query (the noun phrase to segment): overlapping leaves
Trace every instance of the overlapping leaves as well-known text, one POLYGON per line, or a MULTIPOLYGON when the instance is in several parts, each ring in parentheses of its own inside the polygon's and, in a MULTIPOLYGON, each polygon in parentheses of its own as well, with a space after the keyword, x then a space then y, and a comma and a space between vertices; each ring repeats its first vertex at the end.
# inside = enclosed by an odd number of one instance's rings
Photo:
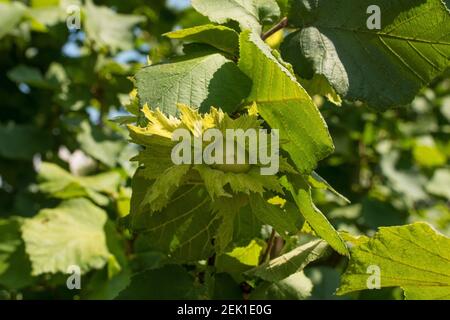
MULTIPOLYGON (((281 192, 281 188, 275 176, 261 175, 258 170, 262 165, 258 165, 242 164, 215 164, 210 166, 203 164, 185 164, 177 165, 173 163, 172 155, 177 144, 172 138, 177 129, 187 129, 192 139, 189 152, 195 153, 196 146, 194 139, 202 139, 203 133, 209 129, 218 129, 225 137, 227 129, 252 129, 259 130, 261 123, 256 115, 244 115, 236 119, 232 119, 220 110, 212 108, 210 113, 203 115, 184 105, 178 105, 181 114, 180 119, 165 116, 160 110, 153 111, 145 106, 143 112, 148 122, 147 127, 129 126, 131 139, 136 142, 147 147, 135 159, 141 164, 143 176, 150 181, 154 180, 141 206, 150 205, 150 211, 159 211, 166 206, 174 192, 183 184, 195 182, 200 179, 213 200, 218 197, 230 197, 234 194, 242 193, 247 194, 251 192, 262 194, 265 190, 269 190, 281 192)), ((211 143, 205 143, 200 150, 203 157, 211 143)), ((222 156, 224 160, 228 151, 223 151, 225 145, 221 143, 222 156)), ((214 146, 220 146, 215 144, 222 141, 214 141, 214 146)), ((190 158, 194 163, 194 155, 190 158)), ((268 137, 266 141, 271 141, 268 137)), ((248 145, 243 147, 248 149, 248 145)))
MULTIPOLYGON (((140 232, 152 248, 165 252, 169 252, 171 256, 180 260, 192 260, 206 258, 212 251, 211 239, 216 236, 218 251, 224 251, 233 238, 233 233, 236 216, 251 198, 257 195, 266 208, 275 207, 265 202, 263 196, 265 192, 283 192, 276 175, 260 175, 261 164, 174 164, 172 155, 177 143, 172 140, 177 129, 185 129, 192 139, 202 139, 202 134, 209 129, 215 129, 225 135, 227 129, 260 129, 261 123, 256 114, 250 112, 234 119, 221 111, 214 108, 204 115, 184 105, 179 105, 180 118, 164 115, 160 110, 152 111, 145 105, 142 111, 148 123, 143 127, 129 125, 130 135, 133 140, 145 147, 135 159, 139 162, 140 168, 134 179, 132 206, 130 219, 132 228, 140 232)), ((275 211, 273 216, 262 216, 264 208, 255 208, 261 215, 256 216, 264 223, 270 224, 278 219, 284 226, 279 232, 296 232, 295 220, 292 225, 283 220, 283 211, 275 211)), ((210 145, 221 141, 213 141, 202 146, 200 151, 203 156, 210 145)), ((280 169, 295 172, 284 159, 280 169)), ((195 154, 196 147, 194 142, 187 152, 195 154)), ((220 159, 226 159, 226 152, 222 149, 220 159)), ((248 152, 248 142, 243 148, 248 152)))
POLYGON ((231 21, 237 21, 242 29, 248 29, 260 32, 263 24, 272 23, 280 16, 280 10, 276 1, 274 0, 218 0, 214 1, 202 0, 193 0, 192 5, 198 12, 208 17, 213 22, 222 24, 231 21))
MULTIPOLYGON (((270 225, 286 242, 301 229, 306 219, 305 229, 322 238, 337 252, 348 256, 347 248, 341 236, 312 201, 311 188, 327 189, 346 200, 314 172, 318 162, 333 152, 333 144, 326 125, 308 93, 325 95, 337 104, 342 101, 336 92, 347 98, 364 100, 376 107, 401 104, 410 100, 417 90, 448 66, 447 38, 436 39, 436 28, 446 28, 447 17, 437 1, 398 2, 390 6, 388 30, 362 32, 356 24, 365 26, 365 1, 357 3, 361 13, 342 23, 343 15, 335 13, 354 5, 353 1, 292 1, 302 14, 301 22, 291 13, 291 22, 302 29, 289 36, 283 47, 285 55, 300 75, 310 70, 312 81, 297 80, 292 69, 260 39, 261 32, 281 16, 275 0, 222 0, 212 1, 194 0, 193 6, 213 22, 227 25, 206 25, 168 33, 168 37, 195 44, 184 46, 185 56, 171 59, 166 63, 146 66, 135 77, 141 111, 133 110, 137 118, 127 116, 126 123, 136 120, 137 124, 129 127, 132 141, 143 147, 136 158, 139 168, 133 179, 133 194, 129 227, 138 234, 135 247, 165 254, 174 263, 205 260, 217 253, 216 267, 241 281, 248 276, 264 281, 252 294, 251 298, 306 298, 311 292, 311 283, 302 272, 305 266, 325 253, 326 243, 320 240, 310 242, 267 262, 259 260, 266 244, 261 239, 261 226, 270 225), (261 176, 260 165, 238 165, 174 164, 170 156, 176 144, 172 139, 175 129, 187 129, 194 140, 207 129, 258 129, 267 127, 280 130, 282 142, 281 175, 261 176), (418 20, 429 26, 427 35, 417 35, 418 20), (275 195, 281 196, 283 205, 267 200, 275 195), (363 73, 371 72, 376 76, 366 77, 363 73), (351 52, 343 50, 350 42, 351 52), (316 41, 324 41, 324 48, 316 41)), ((106 214, 87 200, 67 201, 54 209, 44 210, 36 217, 26 221, 22 229, 28 253, 32 261, 34 273, 64 272, 69 263, 80 264, 84 271, 103 267, 111 257, 102 237, 106 214), (72 232, 74 226, 93 243, 72 232), (48 242, 38 237, 42 233, 49 233, 48 242)), ((99 205, 108 205, 107 195, 116 194, 121 178, 114 172, 91 177, 78 177, 45 162, 41 167, 39 190, 58 198, 88 197, 99 205)), ((112 53, 132 47, 131 28, 141 21, 140 17, 120 14, 87 0, 85 10, 86 37, 97 51, 107 49, 112 53)), ((197 281, 180 266, 168 265, 136 275, 120 297, 159 298, 198 298, 197 281), (181 283, 173 283, 172 274, 179 276, 181 283), (153 286, 167 286, 167 290, 157 291, 153 286)), ((121 144, 95 143, 89 138, 94 135, 84 125, 77 138, 83 150, 107 166, 115 167, 121 144)), ((354 291, 360 284, 355 270, 368 260, 358 261, 366 244, 370 256, 387 255, 383 248, 392 242, 380 236, 370 242, 382 241, 383 245, 359 243, 353 252, 351 265, 342 290, 354 291)), ((406 290, 408 297, 447 297, 447 291, 427 287, 423 294, 408 284, 395 282, 406 290)), ((448 193, 438 187, 448 176, 441 170, 426 188, 440 197, 448 197, 448 193)), ((14 82, 47 87, 46 78, 34 75, 26 81, 12 72, 14 82)), ((2 22, 5 32, 12 32, 11 21, 16 24, 24 17, 20 11, 11 12, 11 18, 2 22)), ((41 28, 52 22, 40 20, 44 15, 33 12, 34 25, 41 28)), ((0 263, 7 260, 16 243, 7 240, 6 255, 0 255, 0 263)), ((418 230, 408 230, 418 238, 426 237, 418 230)), ((43 148, 38 148, 22 157, 28 159, 43 148)), ((285 14, 289 6, 286 1, 279 1, 285 14)), ((385 264, 389 273, 399 267, 385 264)), ((438 262, 439 272, 448 267, 438 262)), ((394 253, 405 257, 398 247, 394 253)), ((392 174, 391 183, 399 179, 392 174)), ((432 231, 421 228, 429 236, 432 231)), ((412 247, 402 239, 402 245, 412 247)), ((3 155, 12 153, 1 149, 3 155)), ((379 1, 383 8, 387 1, 379 1)), ((415 253, 423 254, 420 247, 415 253)))
POLYGON ((324 121, 311 98, 296 80, 294 75, 272 54, 270 49, 255 33, 245 32, 241 34, 241 56, 239 62, 240 69, 253 80, 253 86, 247 101, 256 102, 262 118, 273 128, 279 129, 282 138, 289 141, 282 146, 288 153, 300 172, 309 174, 315 167, 318 161, 329 155, 333 150, 333 144, 324 121))
POLYGON ((174 59, 169 63, 147 66, 136 74, 136 83, 140 100, 142 104, 146 103, 153 108, 158 108, 167 114, 176 115, 178 112, 176 107, 177 103, 185 104, 206 113, 213 106, 217 106, 228 112, 233 112, 248 92, 250 84, 249 79, 242 74, 233 62, 221 54, 206 52, 199 54, 174 59))

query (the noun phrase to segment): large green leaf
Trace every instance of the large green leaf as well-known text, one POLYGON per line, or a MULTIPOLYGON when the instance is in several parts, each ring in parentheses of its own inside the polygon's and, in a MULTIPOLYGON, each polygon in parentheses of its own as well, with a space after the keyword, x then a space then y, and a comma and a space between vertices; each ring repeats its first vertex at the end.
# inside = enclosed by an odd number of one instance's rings
POLYGON ((382 109, 393 106, 405 105, 411 102, 421 87, 427 84, 449 66, 450 48, 450 13, 441 0, 342 0, 332 1, 294 0, 290 22, 296 24, 302 29, 288 36, 282 47, 283 56, 296 67, 298 73, 303 77, 312 77, 312 72, 324 75, 339 94, 351 100, 360 100, 368 102, 372 107, 382 109), (370 30, 366 25, 370 14, 365 13, 370 5, 378 5, 381 10, 381 29, 370 30))
POLYGON ((310 97, 287 68, 271 53, 271 49, 263 42, 257 34, 244 31, 241 35, 241 56, 239 62, 239 68, 253 80, 253 86, 247 101, 257 103, 259 113, 272 128, 280 130, 280 138, 289 142, 282 144, 282 148, 288 152, 299 170, 305 173, 311 172, 316 166, 318 161, 330 154, 333 150, 333 144, 325 122, 310 97))
POLYGON ((322 213, 314 204, 311 197, 311 188, 301 176, 291 176, 288 180, 287 176, 282 178, 282 183, 287 190, 291 193, 301 213, 305 218, 305 219, 318 236, 327 241, 332 248, 343 255, 348 255, 348 250, 343 240, 333 226, 322 213))
POLYGON ((239 36, 237 32, 230 28, 224 26, 208 24, 209 25, 204 25, 171 32, 165 34, 168 38, 182 40, 186 42, 203 43, 210 45, 218 49, 232 54, 237 55, 239 51, 239 36))
POLYGON ((172 60, 171 63, 147 66, 136 74, 136 83, 141 104, 147 103, 151 108, 159 108, 167 114, 178 115, 177 103, 182 103, 194 108, 199 108, 201 112, 207 112, 213 106, 222 108, 225 112, 234 112, 241 101, 247 95, 251 85, 246 76, 242 74, 233 62, 219 53, 191 57, 184 57, 172 60))
POLYGON ((301 271, 310 263, 318 259, 325 253, 328 246, 326 242, 321 240, 314 240, 296 248, 289 252, 280 256, 253 269, 248 271, 247 274, 258 277, 264 280, 274 282, 280 281, 296 273, 301 271))
POLYGON ((157 250, 167 254, 177 260, 184 261, 194 261, 208 258, 212 253, 214 248, 211 240, 215 234, 218 226, 218 220, 214 210, 212 209, 210 200, 205 190, 198 186, 187 185, 179 188, 174 194, 170 202, 161 212, 153 213, 150 211, 148 206, 140 206, 150 185, 148 181, 143 177, 140 168, 133 179, 133 190, 130 219, 132 229, 140 233, 141 241, 145 243, 149 250, 157 250))
POLYGON ((44 209, 36 216, 25 221, 22 226, 22 233, 27 252, 32 262, 32 274, 37 275, 48 273, 66 273, 69 266, 77 265, 83 273, 93 269, 99 269, 103 267, 111 256, 107 248, 105 234, 103 229, 107 219, 106 212, 94 205, 89 200, 79 198, 66 201, 54 209, 44 209))
POLYGON ((404 289, 406 299, 450 299, 450 239, 437 232, 429 225, 425 223, 416 223, 411 225, 396 227, 381 227, 374 237, 367 242, 355 247, 351 251, 351 261, 342 279, 338 294, 343 294, 355 291, 368 289, 367 283, 371 275, 369 267, 376 266, 380 269, 380 287, 400 287, 404 289))
POLYGON ((87 36, 99 49, 105 47, 109 48, 114 52, 118 50, 128 50, 133 48, 133 38, 132 27, 141 22, 144 21, 144 17, 133 15, 118 14, 113 10, 107 7, 95 5, 92 0, 87 0, 85 7, 85 16, 84 25, 87 36))
POLYGON ((280 10, 275 0, 216 0, 212 1, 208 0, 192 0, 192 6, 200 13, 208 17, 213 22, 221 24, 225 23, 231 20, 238 22, 242 29, 251 29, 260 32, 262 24, 274 22, 280 16, 280 10))

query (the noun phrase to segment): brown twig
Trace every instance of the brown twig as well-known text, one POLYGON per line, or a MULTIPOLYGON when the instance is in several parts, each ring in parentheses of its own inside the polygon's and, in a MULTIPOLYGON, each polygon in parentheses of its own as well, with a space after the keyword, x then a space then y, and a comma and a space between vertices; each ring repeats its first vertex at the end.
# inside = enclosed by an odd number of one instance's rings
POLYGON ((266 32, 261 35, 262 40, 265 40, 278 31, 288 26, 288 19, 289 18, 285 17, 273 27, 266 32))
POLYGON ((266 262, 269 257, 270 257, 270 253, 272 250, 274 244, 275 234, 276 234, 275 229, 272 229, 272 231, 268 241, 267 247, 261 259, 261 263, 262 263, 266 262))

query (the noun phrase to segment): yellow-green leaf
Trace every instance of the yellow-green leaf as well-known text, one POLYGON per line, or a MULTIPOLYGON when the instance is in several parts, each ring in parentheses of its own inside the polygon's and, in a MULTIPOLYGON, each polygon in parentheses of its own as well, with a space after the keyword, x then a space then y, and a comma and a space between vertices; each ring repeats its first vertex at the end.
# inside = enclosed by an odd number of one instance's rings
POLYGON ((32 264, 32 275, 38 275, 46 273, 68 272, 68 266, 78 266, 83 273, 93 269, 100 269, 108 262, 110 255, 106 243, 104 228, 107 218, 106 212, 85 199, 71 199, 52 209, 44 209, 36 216, 25 221, 22 226, 22 235, 25 242, 26 251, 30 257, 32 264))
POLYGON ((186 42, 203 43, 210 45, 220 50, 233 54, 237 54, 239 50, 239 36, 237 32, 230 28, 224 26, 208 24, 208 25, 197 26, 191 28, 173 31, 165 34, 168 38, 182 40, 186 42))
POLYGON ((260 38, 256 33, 244 32, 240 36, 241 54, 238 67, 249 77, 253 80, 252 90, 246 100, 250 103, 256 102, 260 115, 269 124, 271 128, 279 130, 281 139, 288 141, 280 146, 288 152, 298 169, 303 173, 310 173, 316 166, 318 161, 329 155, 334 149, 333 143, 328 131, 326 124, 311 98, 296 80, 294 75, 271 53, 271 49, 260 38))
POLYGON ((351 261, 342 279, 338 294, 344 294, 355 291, 366 290, 373 279, 369 277, 377 276, 373 270, 379 270, 380 288, 389 287, 400 287, 404 290, 406 299, 450 299, 450 238, 439 233, 426 223, 417 223, 409 225, 396 227, 381 227, 373 238, 351 249, 351 261))

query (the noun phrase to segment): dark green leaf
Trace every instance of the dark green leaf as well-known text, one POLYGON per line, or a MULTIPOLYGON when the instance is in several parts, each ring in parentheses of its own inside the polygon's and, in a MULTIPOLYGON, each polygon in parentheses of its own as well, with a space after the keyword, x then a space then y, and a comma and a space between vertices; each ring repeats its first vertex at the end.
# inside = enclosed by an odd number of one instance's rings
POLYGON ((302 28, 288 37, 282 47, 284 57, 295 66, 299 66, 296 71, 303 77, 312 77, 309 67, 316 73, 324 75, 339 94, 350 100, 360 100, 368 102, 370 106, 379 109, 407 104, 412 101, 419 90, 449 67, 450 47, 450 13, 441 0, 404 0, 400 1, 382 0, 344 0, 332 1, 294 0, 290 22, 302 28), (371 14, 366 14, 370 5, 377 5, 381 10, 381 29, 369 29, 366 24, 371 14))

